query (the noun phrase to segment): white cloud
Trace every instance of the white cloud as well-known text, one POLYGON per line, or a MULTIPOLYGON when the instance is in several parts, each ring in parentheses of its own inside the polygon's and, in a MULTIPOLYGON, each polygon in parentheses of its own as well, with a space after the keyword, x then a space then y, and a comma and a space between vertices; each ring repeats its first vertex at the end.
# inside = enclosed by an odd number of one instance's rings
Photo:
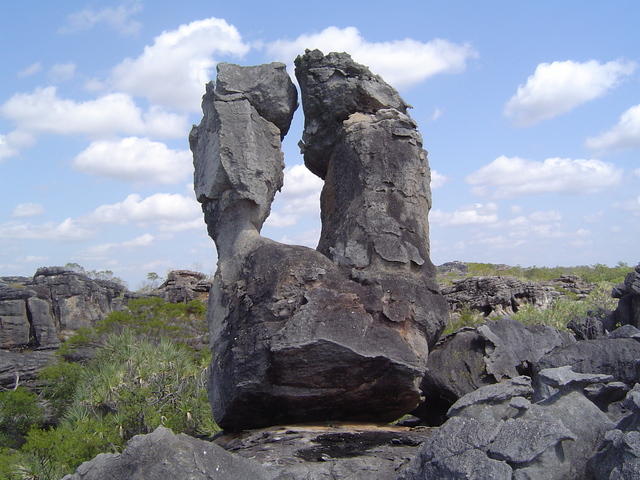
POLYGON ((130 194, 124 201, 109 205, 103 205, 99 207, 90 214, 82 219, 88 223, 111 224, 124 224, 135 223, 140 226, 154 225, 169 227, 185 223, 198 221, 202 215, 201 207, 195 199, 178 194, 157 193, 143 199, 139 194, 130 194))
POLYGON ((86 249, 81 251, 76 254, 76 258, 83 260, 93 260, 91 261, 102 260, 108 258, 114 254, 122 252, 129 252, 137 249, 149 247, 153 245, 155 239, 153 235, 147 233, 131 240, 130 240, 119 243, 108 243, 90 246, 86 249))
POLYGON ((37 263, 41 264, 49 260, 49 257, 44 256, 28 255, 29 256, 16 258, 16 261, 22 263, 37 263))
POLYGON ((17 130, 4 135, 0 135, 0 163, 3 159, 17 156, 21 149, 32 146, 35 141, 35 137, 27 132, 17 130))
POLYGON ((303 165, 294 165, 285 169, 285 176, 284 185, 281 192, 277 195, 272 208, 272 212, 265 222, 265 226, 274 227, 289 227, 295 225, 303 215, 318 215, 320 207, 319 204, 319 197, 324 183, 320 178, 313 174, 303 165))
POLYGON ((611 89, 618 85, 623 77, 631 74, 635 69, 637 65, 633 62, 612 61, 605 64, 592 60, 582 63, 567 61, 539 64, 533 75, 528 78, 526 84, 519 86, 517 92, 507 103, 504 110, 504 115, 513 118, 518 125, 525 126, 530 126, 542 120, 551 118, 571 110, 581 104, 601 96, 611 89))
POLYGON ((442 186, 448 181, 447 177, 439 173, 435 170, 431 170, 431 181, 430 185, 432 190, 438 188, 442 186))
POLYGON ((66 135, 85 135, 91 138, 98 138, 111 136, 116 133, 159 136, 172 138, 185 136, 188 131, 187 117, 166 112, 157 107, 150 107, 147 113, 143 113, 130 96, 122 93, 108 94, 97 99, 81 102, 59 98, 55 87, 36 88, 32 94, 15 94, 0 107, 0 112, 6 118, 15 122, 21 131, 35 133, 48 133, 66 135))
POLYGON ((22 224, 14 222, 10 222, 0 225, 0 238, 18 239, 27 240, 44 240, 58 242, 77 242, 86 240, 94 236, 95 232, 77 224, 74 220, 68 218, 61 223, 49 222, 38 225, 27 223, 22 224))
POLYGON ((192 171, 190 152, 185 150, 170 150, 164 143, 154 142, 146 138, 129 137, 116 141, 96 141, 90 144, 88 148, 77 155, 73 162, 75 168, 86 173, 92 174, 127 182, 132 182, 144 184, 173 184, 185 181, 192 171))
POLYGON ((488 203, 486 204, 477 204, 468 206, 464 206, 453 212, 444 212, 438 209, 433 209, 428 217, 431 223, 446 227, 470 226, 477 225, 482 225, 486 226, 498 223, 497 206, 495 203, 488 203))
POLYGON ((464 181, 474 186, 473 193, 481 196, 490 195, 495 198, 551 193, 590 194, 617 185, 621 180, 623 171, 612 164, 596 160, 550 158, 540 162, 527 160, 516 157, 510 158, 501 156, 466 177, 464 181))
POLYGON ((53 65, 49 71, 48 76, 52 82, 56 83, 72 79, 75 75, 76 71, 76 65, 70 62, 63 64, 57 64, 53 65))
POLYGON ((562 220, 564 218, 560 212, 553 210, 548 211, 538 211, 533 213, 529 215, 529 219, 533 222, 539 223, 552 222, 557 222, 562 220))
POLYGON ((282 237, 279 241, 281 243, 293 245, 300 245, 315 249, 317 247, 321 231, 318 229, 311 229, 292 236, 286 236, 282 237))
POLYGON ((477 57, 477 53, 467 44, 458 44, 438 38, 426 43, 410 39, 398 40, 387 42, 369 42, 363 38, 357 28, 349 27, 342 29, 332 26, 318 33, 312 34, 304 34, 293 40, 280 40, 270 43, 267 47, 267 53, 274 58, 287 63, 291 62, 293 58, 304 53, 305 49, 321 49, 324 53, 335 52, 348 52, 356 62, 366 65, 375 73, 380 75, 390 84, 398 88, 408 87, 439 73, 458 73, 464 70, 469 59, 477 57))
POLYGON ((60 33, 73 33, 91 29, 99 23, 104 23, 110 28, 123 35, 135 35, 141 30, 141 23, 129 18, 142 10, 142 1, 127 1, 115 8, 108 7, 98 11, 91 9, 85 9, 68 15, 67 20, 68 24, 59 30, 60 33))
POLYGON ((640 179, 640 168, 635 170, 634 169, 633 173, 636 177, 640 179))
POLYGON ((36 216, 44 213, 44 209, 43 205, 36 203, 24 203, 16 206, 13 210, 11 216, 13 218, 23 218, 36 216))
POLYGON ((187 111, 199 111, 201 98, 205 90, 205 84, 212 78, 212 69, 215 63, 214 54, 241 56, 247 53, 250 47, 244 43, 237 29, 222 19, 209 18, 182 25, 173 31, 167 31, 156 37, 152 46, 146 46, 142 55, 135 59, 127 58, 112 70, 112 83, 116 88, 132 94, 148 98, 151 102, 187 111))
POLYGON ((591 223, 595 223, 601 221, 604 217, 604 212, 605 211, 601 210, 591 214, 585 215, 582 217, 585 222, 591 223))
POLYGON ((30 76, 41 71, 42 70, 42 66, 41 62, 36 62, 25 68, 25 69, 18 72, 18 77, 23 77, 30 76))
POLYGON ((430 119, 432 121, 434 121, 438 119, 442 116, 444 112, 440 108, 436 108, 433 113, 430 119))
POLYGON ((640 148, 640 104, 630 108, 621 115, 619 122, 607 131, 595 137, 589 137, 584 144, 590 149, 598 152, 605 153, 634 148, 640 148))
POLYGON ((639 197, 626 200, 621 202, 617 202, 612 205, 615 208, 621 209, 621 210, 633 212, 640 211, 640 195, 639 197))

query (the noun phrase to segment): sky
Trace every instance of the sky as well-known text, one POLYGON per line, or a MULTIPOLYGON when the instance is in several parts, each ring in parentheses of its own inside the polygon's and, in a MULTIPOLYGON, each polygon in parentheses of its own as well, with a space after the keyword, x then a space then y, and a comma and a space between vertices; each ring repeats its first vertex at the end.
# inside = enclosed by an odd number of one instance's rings
MULTIPOLYGON (((515 2, 511 1, 409 0, 396 4, 374 0, 275 1, 159 0, 82 0, 17 2, 0 0, 0 222, 0 276, 33 275, 38 267, 77 263, 87 270, 110 271, 133 289, 143 286, 150 271, 164 277, 171 269, 189 269, 214 274, 217 256, 193 193, 193 166, 187 138, 192 125, 201 122, 201 98, 220 61, 248 65, 284 61, 293 78, 293 60, 307 48, 346 52, 393 85, 413 108, 409 114, 417 121, 432 170, 431 259, 437 265, 451 261, 502 263, 527 267, 638 263, 640 228, 640 3, 636 0, 515 2)), ((319 194, 323 182, 306 170, 297 145, 304 125, 301 106, 283 145, 286 166, 285 185, 277 196, 261 234, 277 241, 315 247, 319 236, 319 194)))

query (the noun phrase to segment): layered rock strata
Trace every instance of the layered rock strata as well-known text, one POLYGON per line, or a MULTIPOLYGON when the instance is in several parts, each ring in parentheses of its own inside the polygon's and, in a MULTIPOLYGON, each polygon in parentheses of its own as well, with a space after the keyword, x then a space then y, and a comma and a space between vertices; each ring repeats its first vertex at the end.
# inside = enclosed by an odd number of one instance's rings
POLYGON ((73 334, 79 328, 92 326, 112 311, 122 307, 122 298, 127 290, 123 285, 109 280, 93 280, 85 275, 63 267, 44 267, 38 269, 33 278, 19 277, 0 277, 0 349, 32 347, 49 348, 59 346, 60 342, 73 334))
POLYGON ((217 423, 227 430, 254 428, 283 423, 337 420, 390 421, 413 409, 420 400, 419 386, 429 349, 441 333, 447 317, 447 303, 439 293, 429 255, 427 214, 430 206, 429 167, 414 123, 406 114, 406 105, 392 88, 345 54, 323 54, 316 50, 296 59, 305 110, 304 154, 306 164, 326 181, 322 201, 323 238, 317 251, 305 247, 280 244, 260 236, 260 230, 283 179, 283 160, 280 144, 297 104, 296 91, 282 63, 250 67, 220 65, 216 84, 210 83, 203 99, 203 121, 191 132, 190 143, 194 155, 196 196, 202 205, 208 230, 218 249, 218 268, 211 292, 208 312, 213 358, 210 370, 210 398, 217 423), (335 110, 346 111, 335 118, 335 110))

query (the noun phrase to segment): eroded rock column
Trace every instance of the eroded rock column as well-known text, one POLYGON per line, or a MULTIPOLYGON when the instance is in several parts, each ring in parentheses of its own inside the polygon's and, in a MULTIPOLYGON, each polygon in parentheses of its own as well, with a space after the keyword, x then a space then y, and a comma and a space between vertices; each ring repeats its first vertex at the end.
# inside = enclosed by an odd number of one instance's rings
MULTIPOLYGON (((196 196, 202 205, 210 236, 214 239, 218 252, 218 267, 207 310, 212 352, 209 393, 215 419, 222 428, 230 430, 257 428, 277 424, 339 420, 389 422, 414 409, 420 399, 419 383, 424 373, 428 351, 443 330, 448 308, 434 281, 428 250, 426 215, 428 211, 428 166, 413 122, 403 111, 407 107, 394 90, 382 81, 375 87, 398 97, 393 107, 383 102, 363 119, 345 117, 346 122, 328 126, 319 138, 331 145, 340 145, 339 162, 309 166, 327 180, 323 197, 323 224, 329 222, 336 233, 317 250, 278 243, 260 236, 260 229, 269 212, 274 193, 282 186, 283 168, 280 140, 287 130, 296 105, 295 88, 281 64, 246 67, 221 64, 216 85, 209 84, 203 100, 204 118, 189 137, 194 156, 196 196), (363 195, 352 200, 336 184, 342 179, 336 165, 363 165, 348 182, 363 195), (379 141, 402 144, 395 152, 411 146, 403 158, 391 158, 384 148, 366 164, 364 149, 376 150, 379 141), (379 163, 389 170, 387 192, 378 197, 379 163), (368 252, 366 262, 354 263, 348 246, 368 252), (412 162, 421 174, 406 182, 403 171, 412 162), (424 207, 425 213, 416 219, 406 205, 416 202, 424 207), (357 203, 376 206, 363 216, 357 203), (328 215, 328 198, 341 199, 328 215), (378 219, 369 220, 375 210, 381 212, 378 219), (401 254, 392 254, 393 243, 401 254), (379 220, 390 227, 380 230, 380 225, 379 220), (400 124, 409 129, 402 134, 400 124)), ((353 93, 338 81, 334 87, 344 92, 343 101, 354 103, 353 93)), ((340 100, 328 95, 315 100, 340 108, 340 100)), ((356 90, 372 87, 362 84, 356 90)))

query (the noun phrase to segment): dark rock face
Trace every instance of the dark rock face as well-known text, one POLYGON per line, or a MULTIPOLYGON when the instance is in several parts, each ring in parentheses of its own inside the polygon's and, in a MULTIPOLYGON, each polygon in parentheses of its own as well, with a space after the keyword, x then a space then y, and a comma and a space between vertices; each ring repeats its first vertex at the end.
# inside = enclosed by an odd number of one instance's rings
POLYGON ((427 369, 421 385, 425 401, 412 413, 432 424, 441 423, 448 408, 461 397, 481 387, 525 374, 531 375, 532 367, 547 353, 560 346, 574 344, 575 340, 568 334, 544 325, 536 325, 526 326, 507 317, 494 321, 489 321, 475 328, 466 328, 445 337, 439 342, 430 354, 427 361, 427 369))
POLYGON ((613 315, 613 323, 620 325, 631 325, 640 329, 640 263, 635 269, 626 276, 624 284, 618 286, 614 289, 613 296, 619 300, 618 306, 613 315))
POLYGON ((629 414, 618 422, 615 428, 607 432, 602 446, 590 461, 590 466, 595 478, 604 480, 625 479, 637 478, 640 471, 640 385, 636 384, 634 388, 628 392, 623 404, 629 414))
POLYGON ((394 88, 390 86, 380 77, 371 73, 368 68, 353 61, 347 53, 330 53, 326 56, 319 50, 307 51, 304 55, 295 59, 296 75, 299 82, 303 101, 303 108, 305 116, 305 127, 301 144, 305 159, 305 165, 315 174, 324 179, 329 168, 330 158, 336 144, 340 141, 344 122, 354 113, 374 114, 382 109, 394 109, 406 115, 408 106, 394 88))
POLYGON ((125 287, 115 282, 104 280, 93 280, 84 275, 62 267, 39 268, 33 278, 3 277, 0 281, 0 348, 47 347, 57 347, 62 339, 69 337, 79 328, 93 325, 112 311, 122 307, 122 298, 126 291, 125 287))
POLYGON ((338 420, 391 421, 416 407, 420 397, 419 385, 428 351, 443 330, 447 315, 446 303, 438 290, 428 248, 429 170, 418 133, 396 91, 344 54, 323 55, 315 50, 296 60, 306 114, 305 155, 311 155, 306 164, 326 179, 323 197, 323 224, 335 232, 325 235, 318 250, 280 244, 259 236, 276 190, 282 186, 281 129, 270 109, 283 107, 292 115, 295 102, 283 64, 253 67, 224 66, 215 88, 210 83, 203 101, 204 118, 190 136, 196 170, 195 187, 210 233, 218 248, 218 265, 208 310, 213 357, 209 392, 216 422, 227 430, 263 427, 280 423, 338 420), (372 144, 379 140, 382 146, 372 157, 372 144), (376 192, 381 181, 385 191, 376 192), (275 101, 264 92, 274 92, 275 101))
POLYGON ((429 231, 427 214, 431 207, 430 172, 421 137, 413 120, 406 114, 407 106, 395 90, 363 66, 354 63, 348 55, 331 53, 326 57, 316 49, 296 59, 296 74, 301 86, 305 123, 302 146, 306 166, 326 181, 321 198, 322 230, 318 250, 337 264, 360 269, 370 267, 392 267, 415 272, 426 270, 429 276, 435 277, 435 268, 429 259, 429 231))
POLYGON ((81 465, 74 474, 65 476, 63 480, 96 480, 113 479, 146 480, 187 479, 194 480, 233 480, 244 479, 271 480, 272 476, 257 462, 234 455, 213 443, 200 440, 183 434, 175 435, 168 429, 160 426, 152 434, 134 436, 121 454, 100 454, 92 460, 81 465))
MULTIPOLYGON (((613 338, 580 341, 573 344, 557 348, 542 357, 533 365, 534 383, 538 382, 537 374, 544 369, 568 366, 572 366, 573 371, 587 374, 602 374, 611 375, 613 381, 621 382, 631 387, 638 381, 638 366, 637 361, 640 357, 640 342, 632 338, 613 338)), ((541 396, 548 396, 551 392, 540 385, 538 389, 541 396)))
POLYGON ((565 372, 561 374, 547 371, 547 375, 560 392, 543 402, 533 403, 528 399, 533 391, 529 377, 523 376, 481 388, 459 400, 448 413, 449 420, 436 430, 420 448, 418 453, 399 476, 401 480, 436 478, 444 480, 464 478, 483 479, 590 479, 587 464, 612 424, 606 415, 574 388, 575 384, 601 380, 600 376, 582 376, 565 372))
POLYGON ((412 295, 423 295, 429 284, 409 283, 399 274, 370 275, 365 286, 349 278, 344 271, 318 252, 302 247, 265 242, 248 256, 242 267, 244 281, 232 290, 218 290, 220 302, 227 307, 224 320, 212 324, 213 349, 215 360, 212 364, 210 396, 216 420, 222 427, 233 429, 252 428, 291 422, 309 422, 323 420, 391 421, 413 409, 420 399, 418 383, 424 369, 428 347, 425 335, 427 327, 438 320, 433 312, 418 304, 410 314, 422 320, 426 328, 406 316, 399 319, 394 304, 407 305, 412 295))

